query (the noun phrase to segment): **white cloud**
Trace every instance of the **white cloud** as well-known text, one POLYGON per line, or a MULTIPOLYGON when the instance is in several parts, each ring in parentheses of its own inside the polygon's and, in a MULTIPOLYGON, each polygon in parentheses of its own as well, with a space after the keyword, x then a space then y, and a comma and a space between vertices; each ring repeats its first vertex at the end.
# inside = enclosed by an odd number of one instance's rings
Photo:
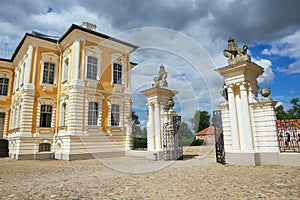
POLYGON ((289 64, 288 68, 278 68, 279 73, 280 72, 284 72, 289 74, 296 73, 300 73, 300 42, 299 44, 300 38, 300 30, 294 33, 283 38, 275 42, 271 43, 271 48, 269 49, 265 49, 261 52, 265 55, 271 56, 272 55, 276 55, 288 57, 294 59, 296 61, 290 64, 289 64))
POLYGON ((272 62, 270 60, 264 59, 257 60, 253 59, 255 63, 259 65, 264 68, 264 73, 260 76, 259 76, 257 80, 259 85, 264 86, 270 84, 274 78, 274 72, 272 70, 271 65, 272 67, 272 62))

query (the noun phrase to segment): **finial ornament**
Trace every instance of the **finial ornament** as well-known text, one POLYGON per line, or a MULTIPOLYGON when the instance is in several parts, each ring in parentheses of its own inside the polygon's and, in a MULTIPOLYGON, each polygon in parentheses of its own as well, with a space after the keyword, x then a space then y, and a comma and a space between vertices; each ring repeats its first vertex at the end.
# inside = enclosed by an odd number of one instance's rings
POLYGON ((155 77, 154 78, 154 82, 156 83, 152 84, 153 89, 154 88, 159 87, 168 87, 168 83, 166 79, 167 77, 167 72, 165 70, 163 65, 161 65, 157 76, 155 77))
POLYGON ((223 52, 224 56, 228 58, 228 64, 234 64, 238 62, 247 61, 251 61, 251 57, 247 54, 248 47, 249 46, 245 45, 241 48, 235 43, 234 38, 230 36, 228 40, 228 47, 223 52))

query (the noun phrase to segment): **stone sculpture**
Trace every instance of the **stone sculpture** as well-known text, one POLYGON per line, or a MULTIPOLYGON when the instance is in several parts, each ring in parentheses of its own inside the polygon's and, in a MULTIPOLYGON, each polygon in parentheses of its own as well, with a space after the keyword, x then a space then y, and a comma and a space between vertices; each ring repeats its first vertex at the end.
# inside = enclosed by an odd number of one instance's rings
POLYGON ((165 70, 163 65, 161 65, 158 73, 157 77, 154 77, 154 82, 156 83, 152 84, 152 86, 153 88, 158 87, 168 87, 168 83, 166 79, 167 77, 167 72, 165 70))
POLYGON ((228 40, 228 47, 223 52, 224 56, 228 58, 228 64, 234 64, 238 62, 247 61, 251 61, 251 58, 247 53, 248 46, 246 45, 245 45, 241 48, 234 42, 234 38, 232 37, 231 36, 228 40))

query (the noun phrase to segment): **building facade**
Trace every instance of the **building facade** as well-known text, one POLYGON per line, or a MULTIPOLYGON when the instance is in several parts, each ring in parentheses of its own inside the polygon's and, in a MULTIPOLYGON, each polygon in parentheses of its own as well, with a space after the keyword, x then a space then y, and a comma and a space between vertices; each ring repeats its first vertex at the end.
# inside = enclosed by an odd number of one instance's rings
POLYGON ((96 26, 88 23, 84 23, 80 26, 73 24, 61 38, 55 38, 35 32, 26 33, 13 55, 11 59, 0 59, 0 129, 2 137, 9 140, 9 154, 12 159, 41 159, 53 156, 59 159, 69 160, 95 157, 95 155, 106 155, 125 154, 126 149, 132 148, 131 129, 131 110, 130 71, 136 65, 130 62, 130 55, 137 47, 133 45, 108 36, 95 31, 96 26))

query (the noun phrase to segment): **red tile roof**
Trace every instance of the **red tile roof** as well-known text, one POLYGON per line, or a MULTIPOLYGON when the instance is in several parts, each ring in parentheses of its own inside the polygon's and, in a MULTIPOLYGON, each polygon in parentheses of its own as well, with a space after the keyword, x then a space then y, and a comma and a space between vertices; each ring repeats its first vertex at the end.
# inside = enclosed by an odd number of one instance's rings
POLYGON ((207 135, 214 135, 214 126, 209 126, 209 127, 197 133, 196 132, 196 136, 207 135))

